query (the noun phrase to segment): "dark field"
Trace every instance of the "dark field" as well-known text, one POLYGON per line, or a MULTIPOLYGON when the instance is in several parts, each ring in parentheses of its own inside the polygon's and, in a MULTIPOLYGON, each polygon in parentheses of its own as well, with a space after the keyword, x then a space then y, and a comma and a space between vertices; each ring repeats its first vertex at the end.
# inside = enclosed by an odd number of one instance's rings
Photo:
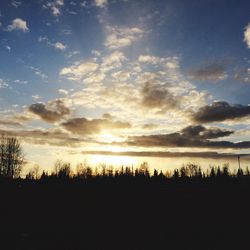
POLYGON ((91 181, 85 182, 73 180, 50 182, 32 181, 28 180, 2 181, 0 185, 0 195, 1 199, 0 212, 1 216, 0 227, 0 249, 52 249, 118 249, 134 250, 141 249, 237 249, 250 249, 250 219, 249 215, 250 207, 250 183, 248 179, 231 179, 220 181, 214 181, 210 180, 198 181, 191 180, 162 182, 144 181, 138 182, 119 180, 114 181, 108 180, 91 181))

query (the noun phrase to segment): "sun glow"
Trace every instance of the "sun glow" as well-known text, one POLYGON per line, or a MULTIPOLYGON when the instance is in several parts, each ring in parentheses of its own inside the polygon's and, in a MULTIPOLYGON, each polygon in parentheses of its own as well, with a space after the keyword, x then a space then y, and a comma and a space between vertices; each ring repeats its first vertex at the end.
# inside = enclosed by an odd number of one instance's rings
POLYGON ((125 156, 119 156, 101 155, 92 155, 90 159, 91 162, 90 163, 96 166, 102 164, 104 164, 108 166, 118 167, 125 166, 134 166, 138 164, 138 160, 133 157, 125 156))
POLYGON ((98 137, 99 140, 105 143, 120 142, 124 140, 120 137, 114 135, 110 133, 101 133, 98 137))

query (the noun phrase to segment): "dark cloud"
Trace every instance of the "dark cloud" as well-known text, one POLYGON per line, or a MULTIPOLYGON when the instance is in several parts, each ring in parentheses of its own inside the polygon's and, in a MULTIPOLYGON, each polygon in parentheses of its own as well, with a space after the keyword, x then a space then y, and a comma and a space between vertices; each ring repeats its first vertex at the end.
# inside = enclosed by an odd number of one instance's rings
POLYGON ((75 134, 86 135, 97 134, 101 132, 103 130, 108 130, 123 129, 130 128, 131 124, 127 122, 114 121, 109 119, 95 119, 89 120, 83 117, 84 118, 72 118, 61 124, 64 128, 71 132, 75 134))
POLYGON ((45 121, 50 122, 52 123, 60 120, 66 115, 70 114, 70 111, 68 107, 66 107, 63 101, 59 99, 55 100, 50 102, 46 105, 42 103, 36 103, 29 106, 29 111, 37 115, 42 119, 45 121))
POLYGON ((250 115, 250 106, 236 105, 231 105, 226 102, 220 101, 216 102, 215 102, 211 105, 207 105, 200 108, 197 112, 192 115, 192 118, 195 122, 202 123, 217 122, 227 120, 232 120, 242 118, 247 116, 250 115))
POLYGON ((82 151, 82 154, 99 155, 123 156, 140 157, 162 157, 166 158, 177 157, 184 157, 205 158, 211 158, 215 159, 222 158, 233 158, 237 159, 238 156, 250 157, 250 154, 237 154, 226 153, 208 152, 174 152, 154 151, 127 151, 123 152, 103 151, 82 151))
POLYGON ((201 81, 215 81, 222 80, 226 78, 226 71, 225 64, 221 63, 212 63, 201 66, 200 68, 194 69, 189 71, 188 74, 192 79, 195 79, 201 81))
POLYGON ((220 128, 214 128, 208 129, 202 126, 198 125, 199 126, 189 126, 185 128, 179 132, 168 134, 160 134, 152 135, 144 136, 146 135, 140 136, 129 136, 125 144, 129 146, 150 147, 187 147, 208 148, 250 148, 250 141, 237 142, 223 141, 214 141, 210 139, 212 139, 224 137, 229 135, 233 133, 233 131, 218 129, 220 128))
POLYGON ((160 84, 156 83, 146 82, 146 84, 145 82, 141 91, 142 97, 142 106, 151 109, 158 109, 160 113, 163 113, 170 109, 173 109, 177 107, 179 102, 177 97, 174 96, 167 88, 166 84, 160 84))
POLYGON ((22 139, 24 141, 29 143, 40 144, 45 144, 55 146, 68 146, 73 147, 80 146, 83 142, 87 141, 87 142, 91 143, 91 140, 87 139, 85 140, 81 138, 77 137, 73 137, 66 133, 60 130, 10 130, 6 130, 0 129, 0 134, 17 137, 22 139))
POLYGON ((206 129, 204 126, 200 125, 195 125, 197 126, 189 126, 185 128, 181 131, 181 134, 188 137, 197 137, 203 139, 210 139, 223 137, 231 135, 235 131, 225 130, 224 130, 217 128, 206 129))

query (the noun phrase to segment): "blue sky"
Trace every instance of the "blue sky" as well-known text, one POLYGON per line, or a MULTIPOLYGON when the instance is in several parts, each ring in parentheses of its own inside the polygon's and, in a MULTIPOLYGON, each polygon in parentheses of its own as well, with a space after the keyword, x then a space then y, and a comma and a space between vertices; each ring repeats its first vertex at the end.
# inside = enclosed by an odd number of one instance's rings
POLYGON ((149 156, 155 156, 157 152, 183 152, 197 151, 202 159, 204 152, 216 152, 222 154, 248 153, 250 136, 249 129, 250 65, 250 25, 248 1, 216 1, 212 0, 196 1, 170 1, 94 0, 89 1, 79 0, 39 0, 35 1, 21 0, 5 0, 0 2, 0 113, 1 117, 0 126, 1 133, 17 136, 22 140, 30 164, 37 162, 42 165, 44 154, 48 162, 63 156, 80 159, 87 153, 94 156, 103 152, 140 152, 148 152, 149 156))

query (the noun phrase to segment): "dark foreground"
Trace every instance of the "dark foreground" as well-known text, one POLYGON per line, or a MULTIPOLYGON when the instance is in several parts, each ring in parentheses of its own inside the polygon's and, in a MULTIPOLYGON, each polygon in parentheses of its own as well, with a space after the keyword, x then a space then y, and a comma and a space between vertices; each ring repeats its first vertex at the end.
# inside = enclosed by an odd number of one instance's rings
POLYGON ((138 184, 132 183, 84 183, 72 182, 50 183, 35 183, 31 181, 0 182, 0 249, 50 250, 77 249, 113 249, 120 250, 171 249, 200 249, 204 250, 223 249, 250 249, 250 183, 246 182, 232 181, 221 183, 196 183, 188 182, 163 184, 155 183, 142 183, 138 184))

